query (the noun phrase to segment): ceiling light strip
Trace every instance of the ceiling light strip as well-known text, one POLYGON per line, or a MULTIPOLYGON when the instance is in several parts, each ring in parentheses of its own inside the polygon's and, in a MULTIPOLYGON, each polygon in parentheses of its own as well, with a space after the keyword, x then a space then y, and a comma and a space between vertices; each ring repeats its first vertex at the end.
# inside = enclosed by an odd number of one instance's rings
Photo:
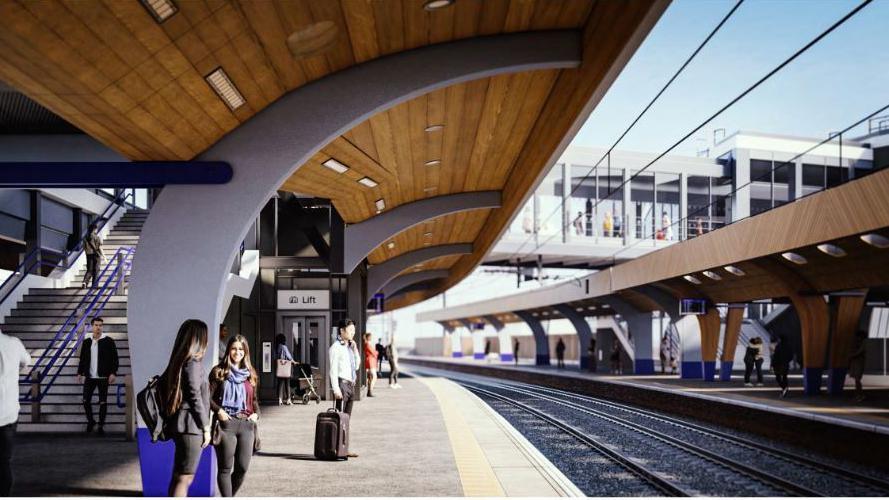
POLYGON ((221 67, 214 70, 204 78, 213 89, 232 111, 236 110, 245 104, 246 102, 231 80, 221 67))

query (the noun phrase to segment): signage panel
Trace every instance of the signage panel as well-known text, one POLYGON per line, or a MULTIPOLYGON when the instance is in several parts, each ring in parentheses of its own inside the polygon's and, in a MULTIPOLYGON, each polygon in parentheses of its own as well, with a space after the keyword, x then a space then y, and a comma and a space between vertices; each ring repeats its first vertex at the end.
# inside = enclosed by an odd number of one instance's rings
POLYGON ((330 294, 329 290, 278 290, 278 310, 327 310, 330 306, 330 294))

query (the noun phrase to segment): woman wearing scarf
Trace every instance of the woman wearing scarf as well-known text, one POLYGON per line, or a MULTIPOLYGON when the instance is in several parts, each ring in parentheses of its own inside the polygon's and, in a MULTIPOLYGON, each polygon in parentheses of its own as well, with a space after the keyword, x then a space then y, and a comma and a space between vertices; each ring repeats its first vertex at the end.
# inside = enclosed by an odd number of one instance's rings
POLYGON ((210 405, 219 424, 219 433, 214 439, 219 470, 217 480, 220 495, 226 497, 234 496, 242 484, 254 450, 256 431, 256 423, 259 416, 258 393, 257 387, 258 377, 250 361, 249 347, 246 339, 239 334, 229 339, 226 349, 226 355, 211 372, 209 385, 212 396, 210 405))

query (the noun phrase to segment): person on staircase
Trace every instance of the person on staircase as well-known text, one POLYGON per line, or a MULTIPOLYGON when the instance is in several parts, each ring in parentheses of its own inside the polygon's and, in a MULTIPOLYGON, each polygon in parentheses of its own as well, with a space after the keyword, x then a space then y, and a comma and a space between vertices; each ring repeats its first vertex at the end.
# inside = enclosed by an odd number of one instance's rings
POLYGON ((17 337, 8 336, 0 332, 0 497, 10 497, 13 483, 13 476, 11 463, 12 459, 17 422, 20 410, 19 397, 19 385, 20 375, 32 362, 31 357, 21 341, 17 337))
POLYGON ((83 245, 87 261, 87 268, 81 288, 86 288, 91 281, 92 288, 98 287, 98 274, 101 261, 105 257, 102 251, 102 241, 98 234, 97 224, 93 223, 89 227, 88 233, 84 240, 83 245))
POLYGON ((83 405, 87 421, 86 433, 92 432, 96 426, 92 405, 92 396, 98 388, 99 415, 98 428, 98 434, 103 435, 107 412, 107 399, 109 385, 114 384, 119 366, 119 355, 114 340, 103 333, 104 320, 97 316, 91 320, 92 335, 84 339, 81 347, 80 360, 77 372, 78 383, 83 384, 83 405))

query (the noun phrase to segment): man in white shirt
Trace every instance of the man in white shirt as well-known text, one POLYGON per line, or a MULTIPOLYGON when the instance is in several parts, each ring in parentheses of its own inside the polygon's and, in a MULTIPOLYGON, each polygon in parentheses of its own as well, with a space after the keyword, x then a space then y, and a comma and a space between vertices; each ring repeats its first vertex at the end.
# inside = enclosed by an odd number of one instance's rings
MULTIPOLYGON (((355 390, 356 373, 360 359, 357 346, 353 340, 355 333, 355 323, 349 319, 344 319, 339 322, 337 339, 329 349, 329 378, 336 402, 336 409, 351 415, 355 390)), ((357 457, 357 453, 349 452, 349 457, 357 457)))
POLYGON ((11 463, 17 419, 20 410, 19 399, 19 374, 31 364, 31 357, 18 338, 8 336, 0 332, 0 496, 9 497, 13 480, 11 467, 11 463))

